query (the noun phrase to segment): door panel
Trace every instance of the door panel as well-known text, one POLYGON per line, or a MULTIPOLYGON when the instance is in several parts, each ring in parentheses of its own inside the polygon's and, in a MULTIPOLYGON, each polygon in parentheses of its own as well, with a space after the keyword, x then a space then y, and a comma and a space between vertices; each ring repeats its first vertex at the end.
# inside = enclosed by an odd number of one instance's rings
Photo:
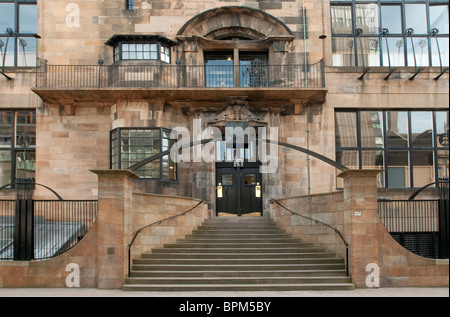
MULTIPOLYGON (((222 197, 216 197, 216 213, 229 213, 238 215, 258 212, 262 212, 262 197, 257 197, 256 190, 257 186, 261 186, 261 175, 259 172, 259 168, 247 168, 249 167, 235 168, 216 168, 216 186, 222 186, 222 197)), ((258 192, 262 193, 262 189, 258 192)))

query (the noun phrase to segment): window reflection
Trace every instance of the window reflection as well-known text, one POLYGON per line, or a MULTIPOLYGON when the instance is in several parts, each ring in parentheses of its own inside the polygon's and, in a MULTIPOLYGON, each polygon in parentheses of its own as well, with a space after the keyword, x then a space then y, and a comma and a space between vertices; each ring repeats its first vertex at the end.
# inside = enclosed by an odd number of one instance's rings
POLYGON ((14 29, 14 8, 15 4, 13 3, 0 3, 0 34, 5 33, 6 28, 10 28, 14 29))
POLYGON ((440 34, 448 34, 449 32, 448 6, 444 5, 436 5, 434 6, 430 6, 429 10, 430 14, 430 27, 432 28, 436 28, 438 29, 440 34))
POLYGON ((433 147, 433 137, 432 112, 419 112, 413 111, 415 112, 411 112, 411 127, 412 147, 418 148, 429 147, 433 147))
POLYGON ((362 29, 364 34, 375 34, 379 32, 379 21, 378 4, 356 4, 355 8, 356 16, 356 27, 362 29))
POLYGON ((409 181, 409 152, 405 151, 391 151, 387 153, 387 160, 386 164, 387 166, 386 170, 389 188, 404 188, 410 186, 409 181))
POLYGON ((346 37, 334 37, 332 40, 332 50, 333 66, 355 66, 355 59, 354 38, 346 37))
POLYGON ((357 147, 357 140, 356 117, 356 112, 338 112, 335 117, 336 123, 336 147, 357 147))
POLYGON ((433 182, 434 177, 433 164, 433 151, 412 151, 412 158, 413 178, 414 182, 413 186, 417 188, 422 187, 433 182))
POLYGON ((417 65, 418 66, 429 66, 428 51, 428 38, 411 38, 407 40, 407 48, 408 52, 407 57, 408 65, 411 66, 417 65), (413 51, 412 45, 414 45, 414 49, 413 51))
POLYGON ((404 43, 404 38, 400 37, 392 37, 382 39, 381 44, 383 52, 383 65, 389 65, 389 57, 390 59, 391 66, 405 66, 404 43), (387 45, 389 48, 389 56, 388 52, 387 45), (385 43, 387 39, 387 44, 385 43))
POLYGON ((404 148, 408 147, 408 119, 407 112, 400 112, 395 111, 391 112, 387 112, 387 118, 386 122, 387 128, 387 148, 404 148))
POLYGON ((383 125, 382 112, 370 111, 360 111, 361 139, 361 146, 364 148, 384 148, 383 131, 383 125))

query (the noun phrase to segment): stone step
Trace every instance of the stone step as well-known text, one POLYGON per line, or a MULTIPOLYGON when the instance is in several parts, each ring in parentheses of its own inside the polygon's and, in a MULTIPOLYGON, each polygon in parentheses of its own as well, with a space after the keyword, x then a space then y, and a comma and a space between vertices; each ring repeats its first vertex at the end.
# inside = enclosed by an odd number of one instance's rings
POLYGON ((297 291, 301 291, 303 290, 308 291, 331 290, 353 290, 355 287, 353 283, 313 283, 309 284, 235 284, 207 284, 185 285, 146 285, 138 284, 134 285, 130 284, 125 284, 122 289, 126 291, 149 291, 164 292, 181 291, 179 292, 206 291, 210 292, 219 291, 297 291))
POLYGON ((321 252, 289 253, 254 253, 250 254, 244 253, 189 253, 175 252, 173 253, 150 253, 142 254, 142 259, 154 259, 158 258, 163 259, 261 259, 259 258, 268 259, 289 259, 312 258, 335 258, 335 255, 331 253, 321 252))
POLYGON ((133 277, 125 279, 127 284, 156 285, 164 285, 171 284, 184 285, 207 284, 219 284, 223 285, 228 284, 274 284, 306 284, 317 283, 321 284, 328 283, 349 283, 350 281, 349 277, 336 276, 316 277, 318 276, 310 277, 294 277, 289 277, 204 277, 200 278, 184 277, 133 277))
POLYGON ((317 270, 311 269, 309 270, 279 270, 253 271, 249 270, 243 271, 189 271, 148 271, 144 270, 131 272, 131 277, 159 277, 163 278, 172 277, 190 277, 194 278, 207 277, 279 277, 309 277, 332 276, 348 277, 344 269, 325 269, 317 270))
POLYGON ((323 252, 323 248, 318 247, 309 245, 305 246, 285 247, 271 247, 266 245, 265 247, 249 248, 242 247, 240 248, 229 248, 211 247, 207 248, 185 247, 182 248, 176 245, 165 248, 154 249, 148 254, 171 253, 196 253, 200 254, 215 253, 229 254, 231 252, 234 254, 238 254, 242 253, 246 254, 261 253, 318 253, 323 252))
POLYGON ((282 270, 318 270, 323 269, 327 270, 332 269, 345 269, 344 263, 324 263, 320 264, 316 263, 292 264, 208 264, 169 264, 138 264, 134 263, 132 266, 133 271, 153 270, 158 271, 260 271, 269 270, 267 271, 282 270))
MULTIPOLYGON (((270 244, 263 242, 231 242, 225 241, 219 242, 187 241, 183 240, 175 244, 168 245, 164 245, 165 248, 229 248, 233 249, 240 248, 267 248, 270 244)), ((285 242, 278 242, 276 243, 271 243, 269 247, 276 248, 286 248, 300 246, 307 247, 311 247, 314 245, 307 243, 285 242)))
POLYGON ((313 264, 336 263, 342 263, 342 259, 336 258, 322 258, 319 257, 315 258, 280 258, 276 259, 270 258, 256 258, 224 259, 226 258, 218 259, 209 259, 187 258, 142 258, 133 260, 135 264, 165 264, 170 265, 174 264, 187 265, 225 265, 229 264, 236 265, 249 265, 256 264, 254 265, 269 264, 313 264))

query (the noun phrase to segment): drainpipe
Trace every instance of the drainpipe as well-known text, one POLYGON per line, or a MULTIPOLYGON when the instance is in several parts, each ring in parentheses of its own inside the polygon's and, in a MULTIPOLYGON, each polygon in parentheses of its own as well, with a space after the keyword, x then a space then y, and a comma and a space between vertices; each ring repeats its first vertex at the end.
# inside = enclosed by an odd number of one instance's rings
POLYGON ((307 60, 307 53, 306 48, 307 50, 306 39, 306 27, 305 4, 304 0, 302 0, 302 6, 303 24, 303 32, 304 50, 304 67, 305 77, 305 87, 308 87, 308 82, 307 73, 308 69, 307 60))
MULTIPOLYGON (((311 195, 311 180, 310 161, 310 157, 308 154, 307 159, 307 163, 308 181, 308 195, 311 195)), ((307 108, 307 112, 306 116, 307 120, 307 146, 308 152, 310 149, 310 138, 309 119, 309 105, 307 108)))

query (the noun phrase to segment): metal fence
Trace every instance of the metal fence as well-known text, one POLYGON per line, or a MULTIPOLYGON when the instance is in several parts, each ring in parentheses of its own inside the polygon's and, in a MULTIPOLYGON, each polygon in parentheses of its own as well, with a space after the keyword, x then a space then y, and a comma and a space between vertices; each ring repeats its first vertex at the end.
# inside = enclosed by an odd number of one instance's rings
POLYGON ((261 66, 256 69, 249 66, 216 66, 202 65, 198 66, 180 65, 170 65, 166 64, 158 65, 143 64, 137 65, 119 65, 115 64, 107 66, 95 65, 47 65, 46 60, 39 60, 36 70, 36 87, 49 88, 106 88, 110 87, 149 88, 216 88, 245 87, 294 88, 321 88, 325 87, 324 76, 324 65, 322 61, 311 65, 267 65, 261 66))
POLYGON ((32 219, 25 221, 16 216, 18 212, 16 209, 17 200, 4 200, 0 202, 0 260, 17 260, 19 234, 25 230, 24 228, 31 220, 32 239, 28 242, 33 244, 33 260, 42 260, 54 257, 66 252, 77 244, 89 231, 97 218, 97 210, 98 204, 96 200, 34 200, 33 203, 32 219))
POLYGON ((381 220, 392 237, 400 244, 408 250, 424 257, 433 258, 448 258, 448 226, 448 212, 442 206, 442 202, 439 200, 380 200, 378 203, 378 209, 381 220))

